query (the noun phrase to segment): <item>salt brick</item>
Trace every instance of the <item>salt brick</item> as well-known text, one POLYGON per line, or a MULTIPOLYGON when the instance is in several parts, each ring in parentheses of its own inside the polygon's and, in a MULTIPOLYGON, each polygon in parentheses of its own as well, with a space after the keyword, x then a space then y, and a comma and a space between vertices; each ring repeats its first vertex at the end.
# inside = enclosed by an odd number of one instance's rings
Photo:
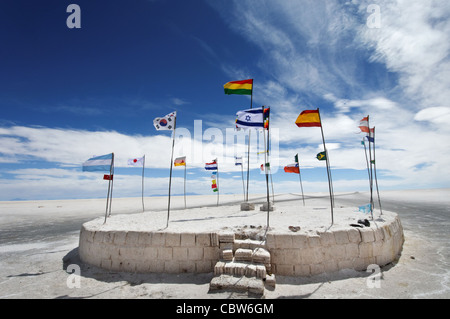
POLYGON ((126 238, 127 232, 123 231, 116 231, 114 234, 114 244, 117 245, 124 245, 126 242, 126 238))
POLYGON ((251 261, 253 252, 251 249, 246 249, 240 248, 235 251, 235 260, 244 261, 251 261))
POLYGON ((288 248, 292 248, 292 235, 278 234, 276 234, 275 237, 275 247, 278 248, 284 248, 284 249, 288 248))
POLYGON ((158 248, 156 247, 144 247, 143 254, 146 260, 149 260, 157 258, 158 248))
POLYGON ((173 259, 179 261, 187 260, 188 254, 187 248, 185 247, 173 247, 173 259))
POLYGON ((309 247, 313 248, 315 247, 319 247, 321 245, 320 241, 320 237, 317 235, 311 235, 309 236, 308 237, 308 243, 309 247))
POLYGON ((183 246, 195 246, 195 234, 193 233, 181 233, 180 245, 183 246))
POLYGON ((139 243, 139 232, 133 231, 128 231, 126 237, 125 242, 126 240, 126 245, 131 246, 137 246, 139 243))
POLYGON ((188 247, 188 260, 203 260, 203 248, 199 247, 188 247))
POLYGON ((320 236, 320 241, 322 246, 328 246, 335 245, 336 243, 335 238, 333 232, 332 232, 326 231, 328 232, 321 232, 317 234, 320 236))
POLYGON ((225 242, 229 243, 233 243, 235 239, 235 234, 232 232, 223 232, 218 234, 219 238, 219 243, 223 243, 225 242))
POLYGON ((364 228, 360 230, 361 234, 362 241, 365 243, 375 242, 375 237, 374 232, 371 228, 364 228))
POLYGON ((200 234, 196 234, 196 246, 211 246, 211 238, 210 233, 198 233, 200 234))
POLYGON ((345 246, 345 255, 347 259, 355 258, 359 256, 359 245, 355 243, 350 243, 346 245, 345 246))
POLYGON ((140 232, 139 236, 139 240, 138 241, 139 245, 147 246, 151 246, 152 242, 152 233, 148 232, 140 232))
POLYGON ((351 228, 352 229, 348 229, 347 232, 350 243, 357 243, 361 242, 361 235, 359 229, 351 228))
POLYGON ((269 249, 271 248, 275 248, 275 235, 272 233, 268 233, 266 236, 266 244, 269 249))
POLYGON ((292 238, 292 247, 295 248, 306 248, 308 245, 308 239, 306 235, 304 234, 300 234, 296 235, 293 235, 292 238))
POLYGON ((197 273, 204 273, 211 272, 213 269, 213 265, 212 267, 211 261, 207 260, 209 261, 197 261, 195 262, 196 270, 197 273))
POLYGON ((165 238, 165 245, 171 247, 176 247, 180 246, 180 233, 166 233, 165 238))
POLYGON ((165 246, 165 233, 161 232, 153 232, 152 235, 152 246, 158 247, 162 247, 165 246))
POLYGON ((158 247, 158 256, 157 258, 161 260, 166 260, 164 261, 172 260, 173 256, 172 258, 173 251, 172 247, 158 247))
POLYGON ((336 244, 342 245, 343 244, 347 244, 350 242, 349 239, 347 230, 339 230, 334 232, 334 236, 335 238, 336 244))
POLYGON ((180 261, 179 264, 179 269, 180 273, 195 273, 195 263, 184 261, 180 261))
POLYGON ((164 264, 164 272, 167 273, 179 273, 179 268, 180 266, 178 261, 174 261, 173 260, 169 261, 165 261, 164 264))
POLYGON ((204 247, 203 250, 204 259, 207 260, 213 260, 215 261, 219 259, 219 254, 220 250, 216 247, 204 247))

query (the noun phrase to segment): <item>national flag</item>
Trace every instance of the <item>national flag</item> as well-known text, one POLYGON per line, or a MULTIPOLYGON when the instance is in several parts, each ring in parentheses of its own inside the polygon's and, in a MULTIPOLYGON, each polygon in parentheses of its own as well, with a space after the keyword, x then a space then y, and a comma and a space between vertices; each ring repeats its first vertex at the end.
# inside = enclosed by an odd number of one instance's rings
POLYGON ((103 178, 103 180, 113 180, 113 175, 111 174, 112 175, 109 174, 105 174, 103 178))
POLYGON ((242 156, 240 157, 236 157, 235 155, 235 165, 238 166, 238 165, 242 165, 242 156))
POLYGON ((154 119, 153 122, 154 127, 158 130, 173 130, 176 116, 176 111, 175 111, 163 117, 159 117, 154 119))
POLYGON ((217 172, 212 172, 211 175, 212 173, 211 177, 212 179, 216 179, 217 175, 217 172))
POLYGON ((319 112, 318 110, 304 110, 306 111, 302 111, 296 120, 295 123, 298 127, 321 127, 321 122, 319 112))
MULTIPOLYGON (((263 171, 264 173, 264 164, 261 164, 260 168, 262 172, 263 171)), ((266 163, 265 166, 268 168, 270 168, 270 163, 266 163)))
POLYGON ((139 157, 141 158, 136 158, 128 159, 128 165, 133 166, 143 166, 144 162, 144 157, 139 157))
POLYGON ((360 122, 359 127, 362 132, 369 133, 369 124, 368 126, 369 117, 367 116, 360 120, 360 122))
POLYGON ((175 159, 174 164, 176 166, 186 166, 186 157, 184 156, 185 157, 180 157, 175 159))
POLYGON ((324 160, 326 160, 327 159, 326 154, 326 153, 324 150, 323 152, 319 152, 316 156, 316 157, 319 161, 324 160))
POLYGON ((294 163, 296 164, 290 164, 284 167, 284 171, 287 173, 295 173, 299 174, 300 172, 298 163, 294 163))
POLYGON ((92 172, 95 171, 110 171, 111 169, 112 161, 113 157, 113 153, 109 153, 111 154, 101 155, 103 156, 92 157, 82 164, 82 171, 92 172))
POLYGON ((375 128, 372 128, 368 130, 370 131, 368 135, 366 135, 367 138, 369 142, 375 143, 374 142, 374 132, 375 128))
POLYGON ((216 183, 215 182, 213 183, 211 188, 213 189, 217 189, 218 188, 216 183))
POLYGON ((205 163, 205 169, 208 170, 217 170, 218 168, 218 166, 216 160, 212 161, 214 162, 209 163, 205 163))
POLYGON ((245 95, 252 95, 252 93, 253 79, 248 79, 246 80, 236 81, 232 81, 225 84, 224 85, 224 90, 225 94, 230 95, 230 94, 245 95))
POLYGON ((269 128, 270 109, 270 107, 268 108, 264 108, 263 106, 263 118, 264 128, 268 130, 269 128))
POLYGON ((244 129, 257 129, 264 128, 263 112, 263 108, 257 108, 253 109, 249 109, 236 112, 237 119, 236 117, 236 128, 239 129, 243 128, 244 129))
POLYGON ((298 158, 298 154, 296 154, 294 158, 296 164, 297 163, 298 165, 299 161, 298 158))

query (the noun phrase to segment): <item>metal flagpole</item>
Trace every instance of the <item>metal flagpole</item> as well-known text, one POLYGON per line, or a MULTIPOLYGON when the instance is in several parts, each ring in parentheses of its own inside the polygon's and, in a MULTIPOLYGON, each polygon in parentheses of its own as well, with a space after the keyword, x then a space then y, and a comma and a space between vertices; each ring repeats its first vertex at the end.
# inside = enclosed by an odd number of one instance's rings
POLYGON ((174 143, 175 139, 176 121, 177 115, 175 115, 174 123, 174 127, 172 137, 173 137, 172 146, 171 164, 170 169, 169 187, 168 206, 167 217, 167 221, 166 228, 168 227, 170 212, 170 208, 171 190, 171 185, 172 173, 173 161, 174 143))
MULTIPOLYGON (((269 226, 269 216, 270 208, 269 189, 268 175, 267 160, 267 152, 265 152, 265 160, 264 169, 266 177, 266 181, 267 197, 267 230, 269 226)), ((266 139, 265 130, 263 127, 264 141, 264 145, 266 148, 266 139)))
POLYGON ((114 178, 114 153, 112 153, 112 173, 110 174, 111 188, 110 196, 109 207, 109 215, 107 216, 111 216, 112 197, 113 192, 114 178))
POLYGON ((372 221, 373 219, 373 176, 372 161, 371 150, 370 131, 369 118, 369 114, 367 117, 368 128, 369 132, 368 131, 369 152, 369 156, 370 172, 369 176, 370 190, 370 209, 372 221))
POLYGON ((219 169, 218 160, 216 157, 215 161, 217 165, 217 177, 216 181, 217 191, 217 206, 219 206, 219 191, 220 193, 219 186, 219 169))
MULTIPOLYGON (((250 144, 251 130, 248 130, 249 134, 248 137, 248 141, 247 166, 247 184, 246 201, 248 202, 249 183, 249 170, 250 164, 249 166, 250 150, 250 144)), ((252 109, 253 90, 253 78, 252 80, 252 85, 251 98, 251 102, 250 109, 252 109)))
POLYGON ((113 172, 113 165, 114 153, 112 153, 112 158, 110 168, 110 177, 108 185, 107 198, 106 204, 105 217, 104 223, 106 223, 106 220, 108 215, 109 201, 111 189, 111 185, 112 179, 111 177, 113 172))
MULTIPOLYGON (((373 141, 374 139, 373 148, 373 156, 374 174, 376 186, 378 199, 380 210, 380 215, 382 215, 382 209, 381 202, 380 198, 378 185, 377 181, 376 168, 375 151, 375 127, 373 127, 373 141)), ((369 138, 370 136, 370 128, 369 130, 369 138)))
POLYGON ((322 136, 323 145, 326 157, 326 163, 328 180, 330 197, 331 209, 331 215, 332 221, 331 225, 335 224, 334 223, 334 214, 333 209, 334 205, 334 201, 332 193, 331 176, 329 165, 329 158, 328 153, 326 147, 324 136, 322 123, 321 120, 319 108, 317 108, 318 113, 319 117, 320 125, 322 136))
POLYGON ((142 202, 143 212, 145 211, 144 204, 144 177, 145 161, 145 153, 143 157, 143 161, 142 178, 142 202))
POLYGON ((185 210, 186 208, 186 160, 184 164, 184 168, 185 166, 184 173, 184 198, 185 210))
POLYGON ((295 157, 295 161, 298 165, 299 171, 299 178, 302 194, 303 206, 305 206, 304 194, 302 185, 301 174, 299 162, 298 157, 298 152, 295 157))
POLYGON ((245 188, 244 180, 243 167, 243 163, 241 163, 241 173, 242 177, 243 191, 244 201, 246 201, 246 197, 245 188))

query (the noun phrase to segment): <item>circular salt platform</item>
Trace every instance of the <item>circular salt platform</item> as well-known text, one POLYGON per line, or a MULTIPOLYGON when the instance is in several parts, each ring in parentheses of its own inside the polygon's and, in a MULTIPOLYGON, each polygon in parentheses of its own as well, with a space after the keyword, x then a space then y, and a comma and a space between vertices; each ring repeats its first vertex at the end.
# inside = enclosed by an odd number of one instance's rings
POLYGON ((380 217, 379 212, 374 212, 374 220, 370 220, 369 215, 359 212, 353 207, 335 207, 334 212, 334 222, 331 226, 330 207, 318 206, 309 201, 305 207, 298 201, 275 203, 275 210, 269 213, 269 227, 267 227, 267 212, 259 209, 262 204, 257 204, 254 211, 240 211, 240 204, 225 206, 194 208, 171 211, 169 224, 167 228, 167 211, 147 212, 132 214, 113 215, 104 222, 104 217, 87 222, 81 227, 79 246, 79 254, 82 261, 108 270, 147 273, 203 273, 216 271, 217 263, 229 258, 228 253, 237 257, 237 252, 260 247, 271 254, 265 261, 269 273, 292 276, 305 276, 345 269, 365 270, 371 264, 382 266, 394 261, 401 251, 404 239, 402 225, 396 213, 384 211, 380 217), (359 228, 350 226, 360 219, 368 219, 371 226, 359 228))

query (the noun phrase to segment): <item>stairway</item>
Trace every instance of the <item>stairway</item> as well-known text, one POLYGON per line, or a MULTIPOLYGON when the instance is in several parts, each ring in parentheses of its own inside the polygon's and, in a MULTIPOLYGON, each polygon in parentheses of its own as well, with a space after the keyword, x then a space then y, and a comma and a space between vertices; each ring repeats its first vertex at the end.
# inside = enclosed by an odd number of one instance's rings
POLYGON ((265 241, 246 239, 235 239, 234 233, 229 233, 225 234, 219 234, 219 243, 221 251, 221 260, 217 262, 214 268, 214 276, 210 283, 210 291, 225 291, 242 292, 262 297, 266 287, 274 290, 275 284, 275 275, 271 273, 270 253, 265 248, 265 241))

